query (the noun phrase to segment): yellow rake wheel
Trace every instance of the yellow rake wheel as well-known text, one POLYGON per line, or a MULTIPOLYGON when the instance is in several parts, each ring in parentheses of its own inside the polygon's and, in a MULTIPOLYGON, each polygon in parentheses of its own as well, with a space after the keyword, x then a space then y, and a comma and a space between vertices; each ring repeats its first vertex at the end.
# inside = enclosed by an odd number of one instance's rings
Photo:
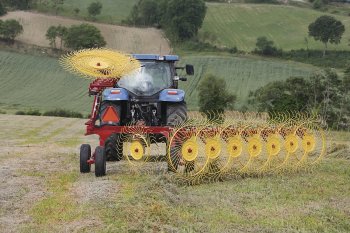
POLYGON ((310 153, 314 151, 315 150, 316 142, 315 136, 311 134, 307 134, 309 135, 305 135, 302 140, 302 145, 303 149, 306 153, 310 153))
POLYGON ((263 164, 258 170, 261 173, 271 173, 276 166, 277 164, 281 163, 280 159, 281 147, 281 143, 280 138, 278 134, 273 131, 277 131, 273 129, 272 129, 263 137, 265 142, 264 144, 266 151, 265 153, 267 157, 266 161, 263 164))
POLYGON ((185 141, 181 148, 181 152, 183 160, 184 160, 187 162, 191 162, 195 160, 197 158, 199 150, 197 140, 195 136, 192 136, 191 138, 185 141))
POLYGON ((268 154, 271 156, 276 156, 280 153, 281 149, 281 143, 278 135, 274 134, 273 134, 269 136, 268 136, 266 144, 268 154))
POLYGON ((227 148, 228 153, 231 158, 239 158, 237 157, 241 156, 243 149, 243 143, 241 137, 237 136, 236 136, 228 139, 227 148))
POLYGON ((182 180, 190 183, 197 182, 201 175, 204 173, 208 160, 205 154, 205 146, 202 141, 199 135, 201 131, 200 126, 189 124, 177 128, 172 136, 169 141, 168 146, 168 170, 172 171, 176 173, 176 177, 182 180))
POLYGON ((306 154, 302 149, 302 142, 300 136, 300 132, 304 130, 304 129, 305 128, 300 125, 296 125, 300 122, 293 122, 291 126, 289 126, 289 132, 285 137, 284 149, 286 150, 288 159, 284 165, 283 170, 289 170, 293 171, 297 170, 302 166, 305 159, 306 154))
POLYGON ((150 137, 144 131, 142 127, 136 126, 128 126, 128 129, 124 128, 129 132, 122 132, 122 137, 121 139, 123 143, 123 155, 128 163, 132 171, 137 172, 145 172, 147 168, 147 163, 150 159, 151 155, 150 150, 151 152, 151 146, 150 137))
POLYGON ((127 75, 134 71, 137 71, 140 67, 140 63, 135 59, 127 55, 120 52, 115 51, 101 48, 102 49, 86 49, 72 52, 60 58, 60 63, 64 69, 78 75, 88 78, 92 79, 99 78, 119 78, 123 76, 127 75))
POLYGON ((263 156, 263 144, 260 133, 256 133, 246 138, 247 142, 247 146, 246 144, 248 155, 249 155, 249 159, 247 163, 241 170, 242 173, 247 174, 253 174, 260 173, 260 171, 261 167, 265 164, 267 159, 265 154, 265 152, 263 156))
POLYGON ((305 124, 302 126, 306 129, 304 131, 300 133, 300 137, 302 141, 302 147, 305 154, 305 165, 309 165, 314 164, 318 162, 324 157, 326 149, 325 136, 325 134, 323 130, 318 126, 318 122, 309 122, 305 124))
POLYGON ((247 146, 249 155, 253 158, 256 158, 261 154, 262 150, 262 144, 261 140, 258 136, 254 136, 248 139, 248 144, 247 146))
POLYGON ((292 154, 296 152, 299 146, 298 139, 298 137, 294 134, 289 134, 288 136, 287 134, 284 145, 286 150, 289 154, 292 154))
POLYGON ((131 142, 130 149, 130 154, 133 159, 137 161, 141 160, 144 155, 145 155, 145 151, 144 147, 141 142, 140 140, 135 140, 131 142))
POLYGON ((207 166, 204 173, 209 175, 205 178, 213 180, 219 179, 222 173, 226 166, 228 159, 226 155, 228 154, 225 152, 224 143, 226 143, 222 140, 221 133, 222 128, 218 126, 212 125, 207 128, 202 130, 203 134, 202 136, 202 140, 205 144, 205 154, 208 161, 207 166))
POLYGON ((217 138, 210 138, 206 139, 205 152, 208 158, 212 160, 217 159, 220 155, 222 150, 221 146, 220 137, 215 137, 217 138))
POLYGON ((241 132, 244 131, 245 127, 235 127, 231 124, 227 125, 222 131, 221 135, 222 141, 223 146, 221 155, 223 163, 221 170, 221 174, 227 176, 235 176, 240 175, 240 171, 245 167, 249 160, 249 156, 246 149, 246 144, 241 136, 241 132))

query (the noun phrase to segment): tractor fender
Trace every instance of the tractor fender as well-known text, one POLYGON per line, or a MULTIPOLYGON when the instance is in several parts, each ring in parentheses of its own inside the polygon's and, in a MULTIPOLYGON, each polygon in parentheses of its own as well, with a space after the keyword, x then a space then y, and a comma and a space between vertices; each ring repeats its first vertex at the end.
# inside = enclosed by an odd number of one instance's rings
POLYGON ((185 97, 185 92, 183 90, 179 89, 164 89, 164 90, 160 92, 159 99, 159 101, 164 102, 180 102, 184 101, 185 97))
POLYGON ((123 88, 108 88, 103 91, 103 100, 111 101, 122 100, 129 100, 129 94, 127 90, 123 88))

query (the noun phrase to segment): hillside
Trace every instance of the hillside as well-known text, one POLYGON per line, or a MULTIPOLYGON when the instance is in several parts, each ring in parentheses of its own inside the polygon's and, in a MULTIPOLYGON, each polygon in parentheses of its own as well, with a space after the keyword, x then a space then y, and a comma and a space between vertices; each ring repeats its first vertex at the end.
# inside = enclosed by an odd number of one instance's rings
MULTIPOLYGON (((166 54, 170 53, 171 48, 167 40, 163 35, 162 31, 154 28, 139 28, 127 27, 87 22, 99 28, 107 43, 106 47, 130 53, 159 53, 166 54)), ((47 15, 21 11, 14 11, 16 12, 11 12, 0 18, 1 19, 17 19, 24 26, 24 32, 16 39, 23 42, 40 46, 49 47, 49 42, 45 37, 47 30, 50 26, 56 26, 60 25, 69 26, 84 23, 84 21, 75 20, 56 16, 51 16, 47 15)))
MULTIPOLYGON (((306 48, 305 37, 308 37, 308 25, 318 17, 325 14, 325 13, 311 9, 281 5, 257 4, 208 4, 208 10, 202 28, 199 33, 203 39, 208 38, 207 41, 220 46, 232 47, 237 46, 238 50, 251 51, 255 48, 256 38, 260 36, 266 36, 274 41, 278 48, 285 50, 306 48), (206 38, 202 36, 206 34, 206 38)), ((340 45, 329 45, 329 49, 334 50, 350 50, 350 46, 348 46, 348 39, 350 36, 350 21, 348 16, 331 15, 342 21, 346 29, 340 45)), ((319 42, 315 42, 313 38, 308 38, 308 45, 310 49, 323 49, 323 44, 319 42)))
MULTIPOLYGON (((26 55, 9 52, 0 51, 0 74, 2 86, 0 84, 0 103, 3 109, 24 109, 33 108, 43 110, 49 110, 57 108, 62 108, 82 112, 86 114, 90 112, 92 98, 87 97, 87 91, 89 80, 77 78, 62 69, 59 65, 57 59, 41 56, 26 55)), ((249 91, 255 90, 268 82, 276 80, 282 80, 292 76, 305 76, 311 73, 314 68, 299 63, 285 62, 270 60, 258 60, 254 58, 225 57, 213 56, 186 56, 182 58, 182 64, 188 63, 195 65, 195 76, 189 76, 187 82, 181 82, 180 87, 185 89, 187 93, 186 100, 190 109, 193 110, 197 109, 198 94, 197 89, 200 79, 205 75, 211 73, 225 79, 231 92, 237 95, 237 108, 246 104, 249 91)))
MULTIPOLYGON (((296 174, 283 174, 258 177, 235 178, 222 182, 187 187, 177 185, 167 173, 158 174, 160 163, 149 163, 158 173, 136 174, 129 171, 126 161, 107 163, 107 177, 95 178, 94 173, 79 174, 79 157, 78 150, 80 143, 90 143, 96 147, 98 140, 96 136, 83 137, 85 120, 47 117, 0 115, 0 123, 2 127, 0 134, 0 226, 2 232, 125 232, 303 232, 348 232, 350 228, 349 216, 350 206, 349 159, 347 150, 336 151, 337 157, 330 155, 310 172, 300 172, 296 174)), ((333 140, 342 140, 349 137, 348 133, 331 135, 333 140)))
POLYGON ((270 82, 278 80, 284 80, 292 76, 296 76, 307 77, 315 68, 304 64, 292 62, 284 62, 282 61, 257 58, 234 57, 216 56, 207 56, 193 55, 193 56, 184 56, 182 63, 186 63, 193 64, 195 68, 195 76, 189 77, 187 82, 181 82, 179 86, 185 89, 187 97, 187 103, 190 109, 198 109, 198 85, 203 77, 208 74, 213 74, 225 80, 229 91, 237 96, 237 101, 235 106, 239 109, 243 106, 247 104, 249 92, 257 89, 270 82))
MULTIPOLYGON (((103 23, 116 24, 120 24, 122 20, 125 20, 129 14, 132 8, 139 0, 98 0, 103 6, 101 12, 101 14, 96 17, 96 21, 103 23)), ((88 17, 88 13, 87 9, 89 4, 94 1, 78 0, 71 0, 67 1, 64 1, 60 9, 57 14, 62 16, 74 18, 78 18, 82 19, 88 17), (75 13, 74 9, 80 9, 78 14, 75 13)), ((43 1, 37 5, 36 9, 41 12, 55 14, 56 10, 46 4, 45 5, 45 1, 43 1)))

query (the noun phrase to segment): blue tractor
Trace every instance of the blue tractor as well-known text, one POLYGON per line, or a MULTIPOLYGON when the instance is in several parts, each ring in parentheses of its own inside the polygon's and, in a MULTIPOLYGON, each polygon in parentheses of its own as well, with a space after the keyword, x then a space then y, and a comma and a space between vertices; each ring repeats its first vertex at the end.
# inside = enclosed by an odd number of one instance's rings
POLYGON ((112 87, 108 87, 105 83, 90 86, 90 94, 96 95, 96 89, 102 94, 98 104, 94 104, 96 113, 93 125, 88 126, 87 134, 96 134, 100 135, 100 145, 104 147, 104 153, 107 161, 118 161, 122 159, 123 155, 123 147, 122 132, 118 129, 135 125, 152 129, 151 142, 166 142, 167 139, 161 131, 166 127, 173 127, 182 123, 187 119, 187 109, 185 99, 185 92, 178 88, 178 82, 188 80, 184 77, 178 77, 178 70, 185 70, 187 75, 194 75, 194 69, 192 65, 187 65, 183 67, 179 67, 174 64, 180 59, 175 55, 168 55, 164 56, 154 55, 136 54, 132 56, 141 62, 141 66, 140 71, 120 78, 114 82, 112 87), (97 86, 104 87, 102 92, 100 88, 93 88, 97 86))

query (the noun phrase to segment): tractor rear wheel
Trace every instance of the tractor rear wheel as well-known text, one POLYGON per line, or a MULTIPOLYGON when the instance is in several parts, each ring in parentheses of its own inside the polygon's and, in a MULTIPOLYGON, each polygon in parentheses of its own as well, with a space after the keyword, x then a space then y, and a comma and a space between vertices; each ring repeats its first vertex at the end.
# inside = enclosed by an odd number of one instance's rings
POLYGON ((119 161, 122 159, 123 155, 123 145, 122 138, 121 134, 113 134, 109 137, 108 137, 105 143, 105 149, 106 157, 107 161, 119 161))
POLYGON ((91 169, 91 165, 88 162, 91 156, 91 146, 88 144, 82 144, 80 148, 80 172, 83 173, 89 173, 91 169))
POLYGON ((95 152, 95 176, 98 177, 105 176, 106 174, 106 155, 103 147, 99 146, 97 146, 95 152))
POLYGON ((187 117, 187 107, 185 102, 182 102, 178 103, 169 103, 167 104, 166 117, 166 125, 169 126, 176 126, 181 124, 186 121, 187 117))

